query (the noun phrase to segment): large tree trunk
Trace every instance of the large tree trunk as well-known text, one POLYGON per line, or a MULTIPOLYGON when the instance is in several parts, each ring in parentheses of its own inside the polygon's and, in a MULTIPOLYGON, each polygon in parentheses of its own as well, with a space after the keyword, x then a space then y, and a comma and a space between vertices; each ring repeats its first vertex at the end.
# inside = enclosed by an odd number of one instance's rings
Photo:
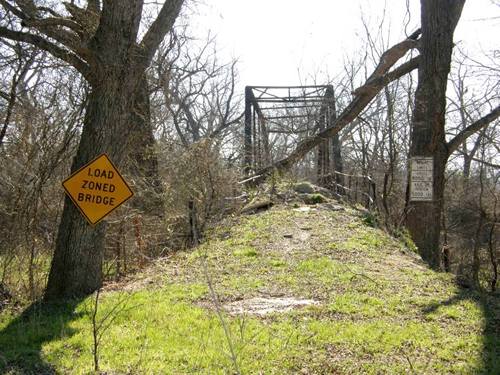
MULTIPOLYGON (((44 50, 78 70, 91 86, 80 144, 71 171, 75 171, 104 151, 119 168, 123 166, 133 131, 147 135, 140 139, 140 148, 144 148, 154 140, 152 133, 139 129, 141 123, 149 125, 147 90, 145 72, 165 35, 173 26, 184 0, 165 0, 152 24, 142 35, 142 40, 137 39, 144 5, 144 0, 123 0, 87 1, 84 9, 73 2, 63 2, 69 16, 60 16, 44 2, 43 10, 36 1, 1 2, 2 10, 10 16, 4 18, 18 20, 28 31, 13 29, 10 23, 0 25, 0 37, 18 42, 28 43, 44 50)), ((88 225, 68 198, 66 198, 60 225, 45 298, 54 299, 84 295, 93 291, 101 285, 102 277, 101 271, 104 246, 105 223, 92 227, 88 225)), ((148 178, 157 170, 157 164, 151 159, 146 167, 148 178)), ((145 158, 136 154, 135 159, 146 165, 145 158)))
POLYGON ((410 201, 408 205, 407 225, 411 235, 423 259, 434 268, 440 267, 440 253, 439 246, 441 215, 443 205, 444 175, 448 152, 445 136, 445 116, 447 80, 450 68, 453 45, 453 34, 461 13, 465 0, 421 0, 421 13, 422 33, 420 53, 421 57, 419 68, 419 79, 415 97, 415 107, 413 119, 410 152, 410 156, 433 157, 433 196, 431 201, 410 201))
MULTIPOLYGON (((102 260, 104 252, 104 245, 106 222, 92 226, 88 224, 70 199, 66 197, 57 239, 56 246, 45 295, 45 299, 68 298, 88 294, 100 287, 102 280, 102 260)), ((128 147, 129 137, 132 129, 129 124, 130 112, 132 105, 131 95, 125 94, 124 90, 130 90, 121 83, 119 79, 110 77, 104 81, 100 87, 93 89, 90 94, 80 144, 72 165, 72 173, 104 151, 119 168, 123 160, 128 147)))
MULTIPOLYGON (((131 2, 110 1, 103 8, 99 26, 90 44, 97 62, 94 67, 90 81, 92 87, 87 105, 84 125, 78 150, 72 165, 72 173, 100 154, 105 152, 118 168, 123 167, 132 137, 137 114, 135 108, 144 72, 138 63, 134 64, 130 61, 130 50, 135 48, 137 35, 142 9, 142 3, 137 1, 131 2)), ((102 283, 102 263, 104 252, 106 222, 92 226, 87 223, 71 201, 66 197, 45 295, 45 300, 76 297, 88 294, 99 288, 102 283)))

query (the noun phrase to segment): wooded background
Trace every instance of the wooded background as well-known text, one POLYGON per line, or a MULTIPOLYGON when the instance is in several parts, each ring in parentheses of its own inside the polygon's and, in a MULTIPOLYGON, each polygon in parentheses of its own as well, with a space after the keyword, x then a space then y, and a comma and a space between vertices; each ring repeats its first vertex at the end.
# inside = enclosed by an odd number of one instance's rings
POLYGON ((463 285, 495 291, 498 275, 499 175, 500 64, 495 50, 473 58, 453 44, 453 32, 460 18, 464 0, 421 0, 421 28, 393 47, 385 42, 384 29, 366 30, 364 51, 347 59, 343 70, 331 81, 310 83, 333 86, 335 117, 324 130, 317 126, 317 113, 308 113, 307 109, 275 110, 275 115, 285 116, 269 135, 269 162, 251 170, 253 188, 237 183, 249 177, 244 164, 244 92, 238 88, 238 62, 219 59, 215 38, 194 42, 188 16, 182 13, 183 0, 168 0, 161 4, 116 0, 59 2, 40 0, 1 0, 0 47, 0 160, 0 288, 19 300, 54 299, 90 293, 108 279, 118 279, 175 250, 198 244, 206 231, 226 215, 239 212, 246 199, 272 179, 310 180, 331 189, 318 174, 318 145, 326 144, 331 153, 327 171, 345 173, 345 181, 366 175, 375 184, 377 203, 370 207, 378 225, 407 242, 411 237, 429 266, 455 273, 463 285), (96 227, 89 226, 64 193, 60 183, 72 172, 105 151, 124 174, 136 197, 96 227), (428 156, 434 159, 434 201, 413 203, 408 196, 409 159, 414 156, 428 156))

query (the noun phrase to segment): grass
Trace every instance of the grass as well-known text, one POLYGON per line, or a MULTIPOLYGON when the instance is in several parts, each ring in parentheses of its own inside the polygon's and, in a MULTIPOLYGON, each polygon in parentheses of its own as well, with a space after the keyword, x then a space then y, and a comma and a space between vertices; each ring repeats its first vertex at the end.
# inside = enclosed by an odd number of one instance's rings
POLYGON ((257 250, 253 248, 248 246, 244 246, 244 247, 239 248, 233 252, 233 255, 237 256, 250 257, 254 257, 258 256, 257 250))
MULTIPOLYGON (((317 300, 320 304, 286 313, 276 313, 260 317, 248 315, 234 316, 223 314, 230 331, 239 369, 245 374, 316 374, 383 373, 396 374, 421 373, 494 374, 500 372, 498 324, 499 308, 498 296, 482 295, 457 288, 449 275, 434 272, 422 265, 403 244, 366 224, 362 216, 349 209, 339 212, 318 209, 305 212, 279 207, 261 214, 234 219, 211 233, 210 238, 196 250, 177 254, 160 262, 126 285, 103 292, 98 319, 122 302, 123 308, 104 335, 101 351, 101 370, 106 373, 219 374, 234 373, 234 365, 229 356, 229 345, 219 318, 213 308, 202 264, 206 264, 214 288, 223 302, 255 297, 290 296, 317 300)), ((9 310, 0 315, 0 373, 92 373, 91 297, 57 306, 32 306, 21 314, 9 310)))
POLYGON ((43 289, 50 266, 50 262, 49 251, 37 251, 33 261, 31 272, 33 277, 33 284, 30 286, 29 253, 25 248, 18 249, 3 249, 4 253, 0 255, 0 278, 7 287, 10 293, 23 302, 31 295, 37 297, 42 295, 43 289))

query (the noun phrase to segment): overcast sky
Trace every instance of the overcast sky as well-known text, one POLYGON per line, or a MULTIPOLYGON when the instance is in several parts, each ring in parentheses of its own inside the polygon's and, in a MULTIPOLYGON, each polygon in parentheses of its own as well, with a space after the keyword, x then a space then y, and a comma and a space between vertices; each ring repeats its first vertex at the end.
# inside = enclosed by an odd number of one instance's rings
MULTIPOLYGON (((409 0, 410 15, 408 16, 405 0, 249 0, 204 0, 206 4, 197 6, 199 15, 191 19, 197 29, 196 33, 201 37, 210 31, 217 35, 217 45, 222 58, 227 59, 232 56, 239 59, 240 85, 291 85, 299 83, 299 71, 302 78, 316 74, 334 76, 340 71, 345 56, 354 54, 362 48, 364 33, 361 20, 363 14, 371 29, 375 31, 385 12, 385 29, 391 31, 388 43, 392 44, 402 39, 405 34, 413 31, 419 26, 419 0, 409 0)), ((500 48, 500 7, 493 5, 490 0, 467 0, 455 37, 462 47, 475 54, 500 48)))

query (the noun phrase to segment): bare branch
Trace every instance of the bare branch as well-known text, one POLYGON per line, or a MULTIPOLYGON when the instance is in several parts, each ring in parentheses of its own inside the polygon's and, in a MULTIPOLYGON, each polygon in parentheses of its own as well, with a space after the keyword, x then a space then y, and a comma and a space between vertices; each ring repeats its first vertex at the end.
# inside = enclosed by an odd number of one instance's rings
POLYGON ((21 42, 24 42, 35 46, 50 53, 55 57, 64 61, 76 68, 86 79, 90 79, 90 69, 88 65, 75 54, 48 41, 38 35, 10 30, 10 29, 0 26, 0 37, 21 42))
POLYGON ((23 25, 30 27, 42 28, 51 27, 57 27, 61 26, 66 27, 70 29, 75 32, 80 33, 82 32, 82 27, 77 23, 72 20, 66 18, 60 17, 49 17, 51 18, 35 19, 27 19, 23 21, 23 25))
POLYGON ((140 44, 142 50, 142 64, 143 68, 147 67, 166 34, 171 30, 185 0, 166 0, 161 9, 156 19, 144 36, 140 44))
POLYGON ((28 16, 22 11, 11 4, 5 0, 0 0, 0 5, 1 5, 7 10, 13 13, 14 15, 23 20, 28 18, 28 16))
MULTIPOLYGON (((470 158, 474 161, 484 165, 488 167, 496 169, 500 169, 500 164, 493 163, 479 158, 474 157, 470 158)), ((455 150, 462 155, 467 156, 467 154, 459 149, 455 150)))
POLYGON ((493 121, 497 119, 500 115, 500 104, 488 114, 467 127, 456 135, 454 138, 447 143, 448 156, 458 149, 458 148, 467 138, 489 125, 493 121))

